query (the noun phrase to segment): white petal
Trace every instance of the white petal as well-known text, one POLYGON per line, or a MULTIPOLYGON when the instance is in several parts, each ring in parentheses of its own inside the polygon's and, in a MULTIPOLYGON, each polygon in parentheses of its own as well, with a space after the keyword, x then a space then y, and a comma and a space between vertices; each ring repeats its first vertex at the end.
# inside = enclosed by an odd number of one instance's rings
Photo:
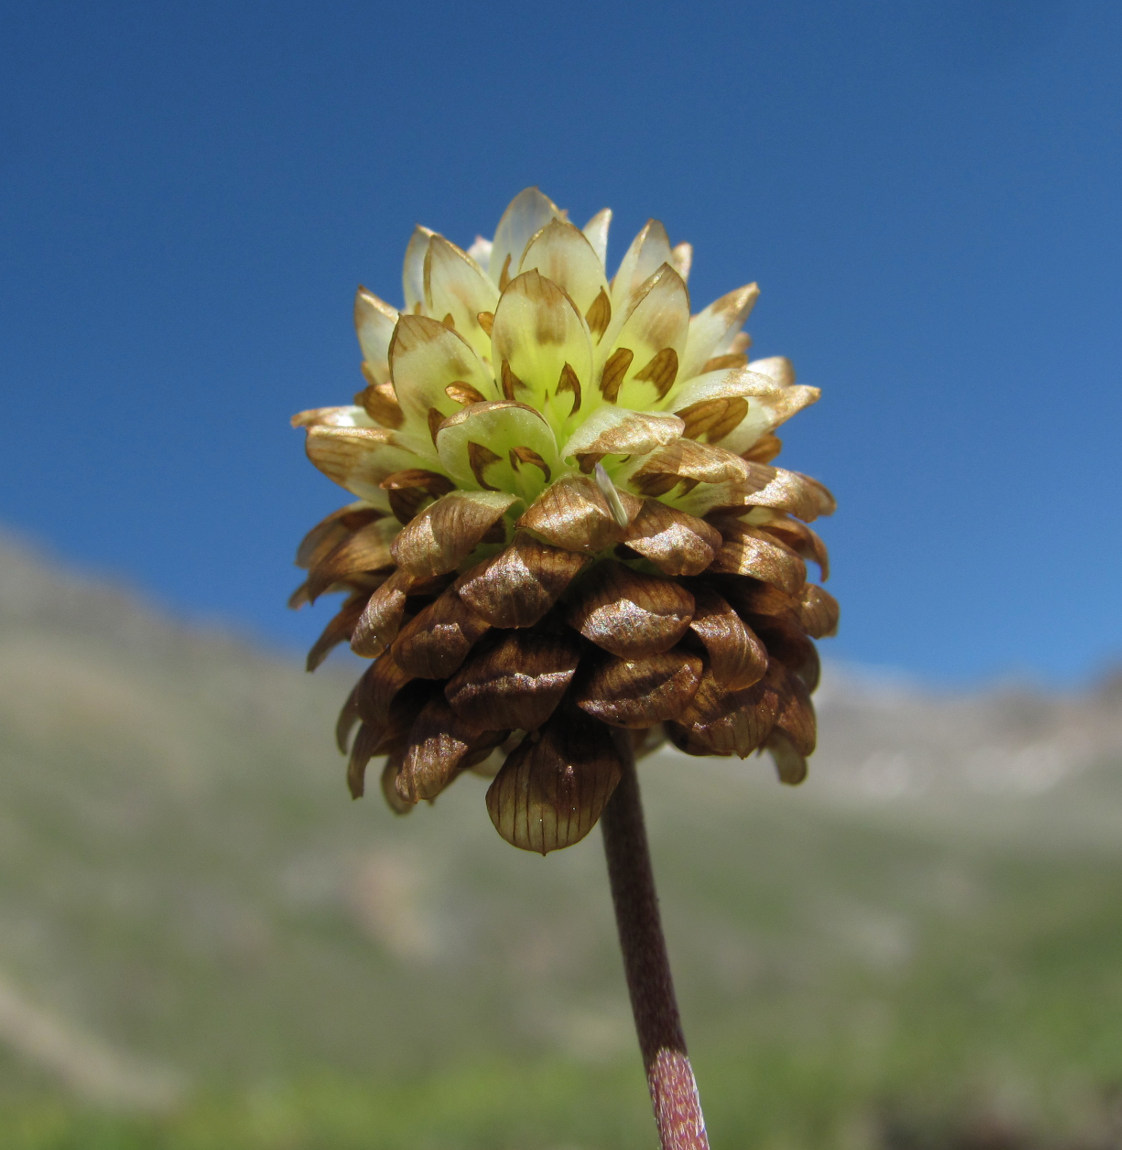
POLYGON ((628 311, 629 297, 665 263, 672 265, 673 256, 665 229, 660 221, 650 220, 632 242, 620 265, 612 284, 612 301, 613 311, 619 313, 628 311))
POLYGON ((446 388, 453 384, 468 384, 487 399, 496 399, 494 380, 475 352, 459 334, 435 319, 418 315, 403 315, 396 327, 390 348, 390 365, 396 394, 406 420, 405 428, 420 441, 431 440, 431 411, 436 410, 442 419, 460 410, 461 404, 447 394, 446 388))
POLYGON ((605 208, 599 212, 585 225, 583 232, 596 252, 601 263, 606 269, 608 236, 612 214, 611 209, 605 208))
POLYGON ((517 196, 506 209, 496 228, 489 263, 489 275, 493 282, 501 285, 505 268, 507 276, 511 278, 516 274, 526 247, 533 236, 554 218, 563 216, 561 212, 536 186, 526 189, 517 196))
POLYGON ((553 219, 532 239, 526 250, 517 271, 537 270, 564 290, 582 315, 586 315, 593 302, 602 290, 607 290, 608 284, 602 261, 587 238, 573 225, 564 220, 553 219))
POLYGON ((759 295, 758 286, 753 283, 729 293, 709 305, 701 312, 691 318, 687 348, 680 375, 681 380, 688 379, 699 373, 706 361, 716 354, 716 349, 730 341, 741 328, 759 295))
POLYGON ((383 383, 388 377, 388 348, 399 312, 361 286, 356 295, 354 307, 354 322, 364 361, 378 383, 383 383))
POLYGON ((424 261, 430 238, 436 233, 419 225, 414 228, 406 250, 403 272, 403 289, 405 304, 404 311, 410 313, 414 312, 417 304, 423 306, 424 294, 424 261))
POLYGON ((498 299, 498 290, 478 265, 461 249, 440 236, 433 236, 429 243, 423 265, 425 305, 429 316, 442 320, 449 314, 458 333, 482 356, 490 354, 490 335, 481 328, 477 318, 480 313, 493 311, 498 299))
POLYGON ((531 269, 512 281, 498 302, 492 332, 492 364, 502 384, 505 398, 523 402, 548 415, 555 427, 562 428, 579 407, 582 396, 586 414, 592 386, 592 351, 587 325, 567 295, 550 280, 531 269), (563 381, 574 376, 579 390, 575 391, 563 381))

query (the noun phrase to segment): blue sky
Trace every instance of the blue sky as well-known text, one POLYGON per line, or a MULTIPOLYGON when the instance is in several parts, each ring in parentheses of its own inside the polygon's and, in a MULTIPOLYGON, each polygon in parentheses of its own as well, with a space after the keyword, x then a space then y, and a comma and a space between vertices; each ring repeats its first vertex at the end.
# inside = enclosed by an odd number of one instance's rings
POLYGON ((312 641, 331 609, 286 613, 293 548, 305 529, 345 498, 308 464, 287 416, 306 407, 346 402, 361 383, 350 312, 357 283, 399 303, 401 258, 413 223, 423 222, 463 245, 490 229, 516 192, 535 183, 581 222, 605 204, 615 209, 610 263, 650 215, 694 245, 694 307, 754 279, 763 292, 749 325, 759 354, 787 354, 824 398, 786 427, 783 463, 823 479, 839 497, 839 514, 821 526, 835 565, 829 586, 843 604, 842 632, 825 650, 852 662, 903 669, 935 683, 961 686, 1012 674, 1059 684, 1083 682, 1122 655, 1118 486, 1122 144, 1122 5, 1024 2, 806 4, 488 5, 42 3, 0 16, 0 368, 8 419, 0 522, 75 564, 120 576, 183 615, 225 621, 296 649, 312 641))

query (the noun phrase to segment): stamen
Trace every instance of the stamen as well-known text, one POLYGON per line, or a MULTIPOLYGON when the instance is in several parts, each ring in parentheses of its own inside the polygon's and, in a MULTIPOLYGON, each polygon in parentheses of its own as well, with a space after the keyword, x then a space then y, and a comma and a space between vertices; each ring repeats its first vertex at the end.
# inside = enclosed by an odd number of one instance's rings
POLYGON ((593 469, 594 478, 599 489, 603 495, 616 522, 622 528, 627 526, 628 518, 618 492, 602 464, 598 462, 593 469))

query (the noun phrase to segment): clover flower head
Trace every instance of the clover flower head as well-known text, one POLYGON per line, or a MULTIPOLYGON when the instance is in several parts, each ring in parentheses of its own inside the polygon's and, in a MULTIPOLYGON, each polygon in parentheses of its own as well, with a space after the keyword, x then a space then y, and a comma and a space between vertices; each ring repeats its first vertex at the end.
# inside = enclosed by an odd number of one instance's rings
POLYGON ((759 293, 753 283, 691 315, 687 283, 692 249, 670 245, 663 225, 651 220, 632 242, 612 279, 606 273, 607 209, 580 230, 538 189, 526 189, 506 209, 490 242, 480 239, 466 252, 428 229, 416 228, 405 253, 403 311, 360 288, 354 309, 366 385, 352 404, 298 414, 312 463, 356 498, 306 535, 296 561, 308 571, 293 605, 339 590, 347 598, 309 654, 310 669, 341 641, 372 661, 343 708, 337 731, 352 794, 361 795, 369 760, 386 755, 381 788, 392 809, 404 813, 469 770, 492 777, 486 804, 499 834, 518 847, 544 852, 579 841, 595 824, 620 775, 620 738, 645 751, 665 738, 690 755, 771 753, 784 783, 801 782, 816 738, 811 694, 819 673, 813 639, 833 632, 838 614, 834 599, 807 579, 807 559, 826 573, 826 548, 807 523, 835 508, 832 497, 815 479, 773 466, 779 424, 818 398, 818 389, 797 384, 786 358, 749 359, 742 326, 759 293))

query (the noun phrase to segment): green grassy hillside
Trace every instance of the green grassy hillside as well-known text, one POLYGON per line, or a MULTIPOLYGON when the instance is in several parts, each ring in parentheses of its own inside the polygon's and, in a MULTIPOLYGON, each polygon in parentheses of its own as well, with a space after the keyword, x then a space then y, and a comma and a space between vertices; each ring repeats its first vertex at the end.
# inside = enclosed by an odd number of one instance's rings
MULTIPOLYGON (((169 623, 111 590, 86 586, 9 547, 0 554, 0 1147, 221 1147, 542 1150, 649 1147, 653 1142, 597 837, 545 859, 512 850, 490 828, 481 780, 463 779, 435 805, 398 820, 375 798, 350 802, 330 731, 354 672, 341 661, 308 678, 292 660, 169 623)), ((663 753, 644 763, 641 774, 672 962, 715 1147, 1120 1146, 1122 1084, 1122 738, 1117 695, 1054 700, 1014 691, 953 700, 837 674, 822 693, 822 744, 802 789, 780 788, 765 761, 700 761, 663 753)))

